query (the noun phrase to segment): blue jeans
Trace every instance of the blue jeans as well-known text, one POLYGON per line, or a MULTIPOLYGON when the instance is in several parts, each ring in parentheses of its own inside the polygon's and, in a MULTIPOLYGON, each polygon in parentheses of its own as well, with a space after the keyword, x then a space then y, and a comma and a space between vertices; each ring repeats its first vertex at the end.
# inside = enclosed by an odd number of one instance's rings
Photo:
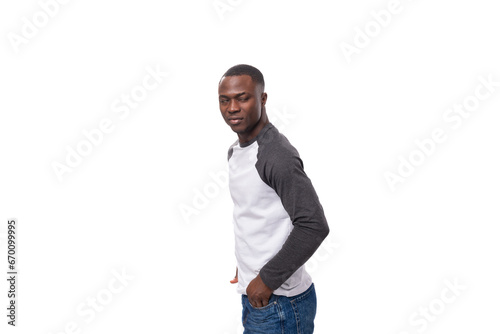
POLYGON ((283 334, 311 334, 314 330, 314 320, 316 313, 317 302, 314 284, 312 284, 307 290, 298 295, 290 297, 276 295, 272 294, 269 301, 269 305, 259 308, 254 307, 250 304, 246 295, 242 295, 242 304, 243 308, 242 315, 242 320, 244 328, 244 334, 255 334, 259 333, 268 334, 272 334, 276 333, 283 334))

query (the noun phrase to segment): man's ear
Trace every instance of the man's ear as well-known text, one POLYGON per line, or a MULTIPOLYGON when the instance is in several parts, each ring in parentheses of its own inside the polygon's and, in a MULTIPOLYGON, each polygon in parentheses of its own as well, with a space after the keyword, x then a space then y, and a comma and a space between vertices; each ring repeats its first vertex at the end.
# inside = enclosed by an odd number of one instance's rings
POLYGON ((265 106, 267 99, 267 93, 263 92, 261 96, 261 102, 262 106, 265 106))

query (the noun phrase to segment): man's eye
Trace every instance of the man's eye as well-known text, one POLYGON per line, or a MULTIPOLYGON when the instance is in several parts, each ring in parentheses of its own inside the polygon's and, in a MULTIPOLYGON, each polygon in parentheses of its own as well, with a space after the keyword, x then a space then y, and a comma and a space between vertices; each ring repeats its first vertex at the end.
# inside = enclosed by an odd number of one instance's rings
POLYGON ((248 100, 248 98, 242 98, 238 99, 240 102, 244 102, 248 100))
POLYGON ((227 100, 220 100, 220 103, 226 103, 229 101, 227 100))

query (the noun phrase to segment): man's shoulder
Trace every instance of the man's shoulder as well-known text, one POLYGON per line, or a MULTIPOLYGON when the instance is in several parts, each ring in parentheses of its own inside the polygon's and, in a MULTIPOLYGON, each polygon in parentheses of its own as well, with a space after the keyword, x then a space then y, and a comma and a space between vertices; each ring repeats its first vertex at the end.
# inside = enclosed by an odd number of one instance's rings
POLYGON ((297 150, 290 142, 287 137, 271 124, 268 130, 259 138, 257 140, 259 147, 258 160, 266 160, 272 163, 287 163, 291 159, 300 158, 299 154, 297 150))
POLYGON ((266 184, 275 189, 276 185, 284 180, 290 180, 301 174, 296 171, 303 171, 303 164, 298 152, 294 146, 290 142, 285 135, 280 132, 274 127, 270 127, 266 133, 258 140, 259 148, 258 146, 257 160, 255 167, 261 178, 266 184))

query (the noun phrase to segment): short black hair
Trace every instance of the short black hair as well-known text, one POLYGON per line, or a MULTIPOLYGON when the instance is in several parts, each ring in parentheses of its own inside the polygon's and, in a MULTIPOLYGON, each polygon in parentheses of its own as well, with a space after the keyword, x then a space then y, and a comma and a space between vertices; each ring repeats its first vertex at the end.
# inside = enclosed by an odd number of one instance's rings
POLYGON ((255 83, 262 85, 263 91, 265 87, 265 85, 264 78, 262 73, 256 68, 250 65, 244 64, 239 64, 230 68, 225 72, 220 81, 222 81, 222 78, 230 76, 237 76, 246 75, 250 76, 255 83))

